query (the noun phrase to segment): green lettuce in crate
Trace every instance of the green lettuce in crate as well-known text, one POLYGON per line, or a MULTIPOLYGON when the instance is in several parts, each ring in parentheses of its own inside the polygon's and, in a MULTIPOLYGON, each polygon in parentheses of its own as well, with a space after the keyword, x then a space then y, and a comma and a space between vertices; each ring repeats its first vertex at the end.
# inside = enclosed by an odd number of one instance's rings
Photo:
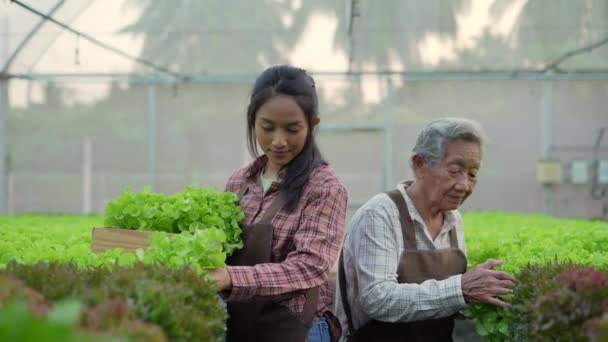
POLYGON ((204 230, 212 228, 219 229, 225 234, 224 245, 225 252, 229 255, 236 249, 242 248, 240 224, 244 216, 237 202, 237 196, 230 192, 221 192, 216 189, 208 189, 188 185, 183 191, 170 195, 151 192, 149 186, 140 192, 132 192, 128 186, 122 194, 107 204, 104 219, 105 226, 127 229, 161 231, 178 234, 184 232, 194 233, 199 230, 204 230))
POLYGON ((150 238, 150 247, 146 250, 138 249, 136 253, 138 259, 146 264, 159 263, 173 269, 178 269, 185 266, 192 268, 195 272, 199 273, 204 269, 224 267, 227 254, 223 247, 226 241, 226 236, 222 230, 215 228, 208 228, 210 229, 198 230, 192 233, 188 232, 184 232, 171 238, 168 237, 166 233, 160 232, 153 234, 150 238))

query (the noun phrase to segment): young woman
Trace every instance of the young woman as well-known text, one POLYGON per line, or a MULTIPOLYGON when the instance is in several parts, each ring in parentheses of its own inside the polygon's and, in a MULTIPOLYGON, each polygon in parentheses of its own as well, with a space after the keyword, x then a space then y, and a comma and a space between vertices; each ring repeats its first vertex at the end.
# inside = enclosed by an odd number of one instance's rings
POLYGON ((226 191, 238 193, 245 216, 243 231, 244 248, 233 255, 227 262, 228 266, 210 273, 224 292, 228 307, 227 341, 328 341, 339 336, 339 322, 329 310, 333 295, 329 289, 327 278, 329 270, 336 260, 343 235, 347 198, 346 190, 334 171, 323 159, 314 139, 313 130, 319 124, 318 101, 314 81, 304 70, 289 66, 275 66, 264 71, 255 82, 247 112, 247 135, 250 151, 256 159, 250 164, 236 171, 227 182, 226 191), (258 146, 264 153, 259 156, 258 146))

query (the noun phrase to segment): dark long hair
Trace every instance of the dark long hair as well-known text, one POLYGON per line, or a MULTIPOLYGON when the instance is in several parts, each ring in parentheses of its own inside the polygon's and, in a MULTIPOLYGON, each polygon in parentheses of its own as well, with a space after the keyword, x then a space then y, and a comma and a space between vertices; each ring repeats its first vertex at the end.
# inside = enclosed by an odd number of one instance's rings
MULTIPOLYGON (((318 117, 318 99, 314 80, 302 69, 286 65, 280 65, 271 67, 262 72, 255 81, 247 111, 247 136, 249 150, 252 156, 259 157, 255 132, 255 121, 257 112, 262 105, 272 98, 278 96, 288 96, 294 99, 305 114, 308 127, 306 142, 301 152, 285 166, 285 174, 281 190, 286 202, 284 208, 287 212, 295 209, 314 168, 325 163, 314 139, 313 128, 313 120, 318 117)), ((249 171, 249 176, 253 177, 253 171, 252 167, 249 171)))

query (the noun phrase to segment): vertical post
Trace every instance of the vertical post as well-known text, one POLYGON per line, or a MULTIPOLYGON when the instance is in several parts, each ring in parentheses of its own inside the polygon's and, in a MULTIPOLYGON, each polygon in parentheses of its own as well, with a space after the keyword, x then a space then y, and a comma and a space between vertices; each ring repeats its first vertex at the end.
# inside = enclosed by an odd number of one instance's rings
POLYGON ((8 179, 7 183, 8 185, 8 200, 7 211, 8 215, 14 215, 15 213, 15 192, 14 188, 15 180, 15 176, 13 171, 8 171, 7 177, 8 179))
POLYGON ((148 86, 147 127, 147 135, 148 139, 147 143, 148 149, 148 182, 152 191, 156 191, 156 167, 157 145, 157 118, 156 85, 152 84, 148 86))
POLYGON ((4 78, 0 75, 0 215, 7 214, 7 203, 8 199, 7 182, 7 156, 8 156, 6 148, 6 125, 9 107, 8 100, 8 79, 4 78))
MULTIPOLYGON (((546 78, 543 82, 543 106, 542 123, 541 127, 542 131, 542 155, 543 159, 549 159, 553 156, 551 155, 552 137, 552 116, 553 94, 553 82, 550 78, 546 78)), ((553 194, 553 189, 552 185, 543 185, 544 209, 545 215, 553 215, 554 211, 553 194)), ((547 72, 548 76, 552 75, 552 72, 547 72)))
MULTIPOLYGON (((0 70, 0 215, 7 214, 8 190, 7 187, 7 165, 6 136, 6 124, 10 106, 9 103, 9 91, 8 76, 4 74, 0 70)), ((3 24, 2 40, 3 42, 1 49, 2 57, 8 58, 9 40, 10 37, 8 17, 4 17, 3 24)))
POLYGON ((83 139, 83 204, 82 213, 86 215, 91 214, 92 191, 92 145, 90 137, 87 134, 83 139))
POLYGON ((391 74, 386 74, 386 92, 384 102, 384 154, 383 177, 383 186, 385 191, 389 190, 394 187, 393 180, 393 163, 392 159, 393 155, 392 149, 393 139, 392 102, 392 95, 393 91, 391 74))
POLYGON ((106 173, 102 173, 98 174, 99 179, 98 200, 97 202, 98 204, 99 211, 104 212, 105 210, 107 198, 108 198, 107 193, 108 184, 107 177, 108 177, 106 173))

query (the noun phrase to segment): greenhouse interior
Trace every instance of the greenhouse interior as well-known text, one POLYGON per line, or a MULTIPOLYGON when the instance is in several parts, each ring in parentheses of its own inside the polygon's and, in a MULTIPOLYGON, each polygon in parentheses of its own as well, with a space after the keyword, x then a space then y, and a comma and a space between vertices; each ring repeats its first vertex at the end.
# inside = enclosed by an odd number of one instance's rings
POLYGON ((608 0, 209 0, 187 1, 151 0, 7 0, 0 2, 0 341, 365 341, 608 341, 608 0))

